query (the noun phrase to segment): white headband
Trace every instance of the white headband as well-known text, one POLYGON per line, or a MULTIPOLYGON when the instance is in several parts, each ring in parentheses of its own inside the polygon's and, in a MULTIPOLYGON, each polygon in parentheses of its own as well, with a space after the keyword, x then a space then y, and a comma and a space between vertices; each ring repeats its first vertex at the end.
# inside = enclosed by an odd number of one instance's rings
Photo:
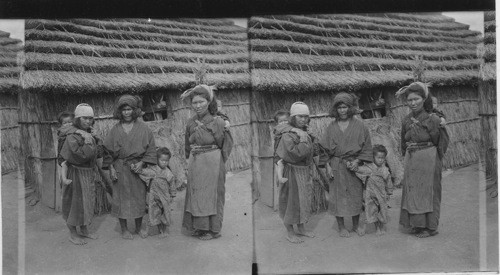
POLYGON ((309 108, 308 107, 305 103, 301 102, 296 102, 294 103, 293 103, 290 109, 290 116, 292 117, 298 115, 305 115, 309 116, 310 114, 309 108))
POLYGON ((81 103, 76 107, 74 112, 75 118, 82 117, 94 117, 94 113, 92 108, 89 104, 83 103, 81 103))

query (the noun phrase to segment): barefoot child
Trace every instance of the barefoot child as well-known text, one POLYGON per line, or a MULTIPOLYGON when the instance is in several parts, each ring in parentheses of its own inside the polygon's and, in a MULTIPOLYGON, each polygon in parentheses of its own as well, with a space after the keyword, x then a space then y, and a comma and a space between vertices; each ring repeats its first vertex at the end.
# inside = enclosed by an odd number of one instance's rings
MULTIPOLYGON (((274 120, 277 125, 274 127, 273 132, 275 139, 275 151, 281 137, 282 132, 285 126, 288 125, 289 113, 288 111, 284 110, 279 110, 275 113, 274 120)), ((279 187, 289 179, 283 177, 283 174, 284 164, 282 159, 279 159, 276 163, 275 172, 278 180, 277 183, 279 187)))
MULTIPOLYGON (((61 126, 57 129, 58 141, 58 153, 60 152, 65 141, 67 136, 72 133, 75 132, 75 128, 72 126, 74 118, 74 114, 70 112, 65 111, 58 114, 58 121, 61 126)), ((73 181, 67 178, 67 171, 68 169, 66 161, 59 157, 59 163, 61 166, 60 175, 62 185, 67 185, 73 181)))
POLYGON ((157 165, 147 167, 143 169, 139 173, 140 178, 145 182, 148 187, 149 191, 147 195, 148 206, 149 224, 151 226, 158 226, 159 231, 160 233, 159 238, 164 238, 168 236, 168 226, 172 224, 170 210, 170 206, 176 194, 174 176, 168 167, 169 161, 171 157, 171 153, 168 148, 162 147, 157 150, 157 165))
POLYGON ((380 236, 384 234, 386 230, 385 225, 387 222, 387 201, 393 190, 393 186, 389 170, 385 164, 387 155, 387 149, 382 145, 373 145, 373 155, 374 159, 373 163, 369 163, 358 167, 356 174, 363 182, 365 184, 366 188, 364 195, 366 223, 374 223, 377 231, 376 234, 380 236))

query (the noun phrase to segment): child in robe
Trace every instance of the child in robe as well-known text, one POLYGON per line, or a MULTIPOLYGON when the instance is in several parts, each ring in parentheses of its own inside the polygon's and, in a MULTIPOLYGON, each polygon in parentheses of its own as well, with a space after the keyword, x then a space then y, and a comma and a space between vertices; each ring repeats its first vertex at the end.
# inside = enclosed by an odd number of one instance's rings
POLYGON ((216 115, 220 117, 224 120, 225 124, 225 128, 227 131, 230 127, 229 117, 224 113, 222 111, 222 101, 220 100, 216 100, 217 104, 217 113, 216 115))
MULTIPOLYGON (((279 110, 275 113, 274 120, 276 123, 276 125, 273 130, 274 138, 275 144, 274 142, 275 151, 280 139, 284 129, 288 126, 288 122, 290 114, 288 111, 284 110, 279 110)), ((288 179, 283 177, 284 169, 284 164, 282 159, 279 159, 276 163, 275 172, 278 180, 277 184, 279 186, 287 181, 288 179)))
POLYGON ((140 178, 146 183, 149 191, 147 195, 149 222, 149 226, 157 226, 160 233, 159 238, 163 238, 168 237, 168 227, 172 224, 171 215, 171 205, 176 195, 175 179, 173 174, 168 167, 169 161, 171 157, 171 153, 169 149, 165 147, 157 149, 157 165, 152 166, 142 169, 139 173, 140 178))
POLYGON ((362 180, 366 188, 364 193, 364 197, 366 221, 367 224, 374 223, 376 228, 376 234, 380 236, 386 233, 386 225, 388 221, 387 214, 388 204, 388 200, 393 191, 393 185, 390 172, 387 166, 385 165, 388 152, 386 148, 382 145, 373 145, 373 162, 358 167, 356 171, 356 176, 362 180))
MULTIPOLYGON (((75 132, 75 128, 73 126, 74 114, 70 112, 64 111, 66 112, 61 112, 58 116, 58 121, 61 126, 57 129, 58 143, 58 155, 61 151, 62 147, 65 141, 67 136, 75 132)), ((67 175, 68 167, 66 161, 59 157, 58 159, 61 166, 60 175, 62 185, 68 185, 73 181, 69 179, 68 180, 67 175)))
POLYGON ((443 112, 439 110, 438 109, 438 99, 436 97, 432 96, 431 98, 432 100, 433 108, 432 113, 435 113, 441 120, 441 125, 445 125, 446 123, 446 118, 443 112))

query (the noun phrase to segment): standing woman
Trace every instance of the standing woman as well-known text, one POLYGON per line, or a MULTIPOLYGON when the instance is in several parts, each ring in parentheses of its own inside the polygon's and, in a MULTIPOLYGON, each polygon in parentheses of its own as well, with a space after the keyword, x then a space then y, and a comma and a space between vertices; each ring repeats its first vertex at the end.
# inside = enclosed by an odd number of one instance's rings
POLYGON ((307 126, 310 120, 309 116, 310 114, 308 106, 302 102, 297 102, 291 105, 290 114, 290 123, 281 131, 282 136, 278 143, 276 150, 276 159, 281 159, 284 163, 283 177, 289 180, 282 184, 279 193, 279 213, 287 230, 287 240, 293 243, 299 243, 304 242, 298 236, 314 237, 313 233, 305 231, 304 225, 308 220, 310 216, 312 196, 312 173, 313 157, 315 154, 314 138, 307 134, 307 126), (293 225, 297 225, 297 232, 294 231, 293 225), (300 133, 292 128, 303 130, 300 133))
POLYGON ((430 114, 433 108, 431 97, 426 84, 420 82, 416 82, 400 89, 396 94, 397 98, 403 94, 411 111, 409 115, 405 117, 402 123, 401 138, 401 147, 405 158, 402 197, 400 217, 400 224, 407 228, 411 228, 411 233, 420 238, 430 237, 436 235, 440 216, 442 159, 447 149, 449 141, 448 135, 444 126, 440 125, 441 120, 436 114, 430 114))
POLYGON ((362 121, 354 117, 356 113, 355 98, 349 94, 342 92, 334 96, 333 107, 330 114, 335 119, 328 127, 320 143, 326 150, 329 156, 329 161, 331 169, 330 176, 334 178, 330 182, 330 194, 329 209, 330 213, 336 217, 340 236, 349 238, 350 234, 346 228, 344 222, 344 218, 348 217, 352 217, 353 230, 361 236, 365 233, 364 226, 359 224, 359 218, 362 211, 363 199, 363 186, 361 181, 354 173, 363 162, 372 162, 373 158, 371 140, 369 131, 362 121))
POLYGON ((64 218, 70 231, 70 235, 69 239, 73 244, 78 245, 86 244, 85 238, 97 239, 97 235, 89 233, 87 226, 91 223, 94 214, 95 194, 96 164, 98 153, 97 143, 90 131, 94 116, 93 109, 88 104, 82 103, 77 106, 74 113, 75 119, 72 127, 74 128, 67 137, 61 149, 60 155, 66 162, 68 166, 67 178, 73 182, 63 185, 62 211, 64 218), (80 227, 81 234, 77 233, 76 226, 80 227))
POLYGON ((104 147, 110 156, 105 159, 105 164, 109 164, 110 176, 114 182, 113 187, 112 209, 111 214, 119 219, 123 239, 133 239, 133 235, 129 230, 127 226, 127 219, 135 219, 136 233, 143 238, 147 237, 146 229, 142 230, 142 219, 145 214, 146 206, 146 186, 141 180, 138 174, 145 163, 154 165, 157 161, 156 156, 156 148, 153 134, 146 124, 138 119, 142 113, 140 106, 141 100, 136 96, 128 95, 124 95, 119 98, 115 112, 114 117, 120 120, 110 131, 104 141, 104 147))
POLYGON ((226 174, 225 165, 232 148, 232 138, 230 132, 226 129, 224 120, 216 115, 217 111, 217 104, 211 87, 206 85, 199 85, 186 91, 181 95, 181 99, 189 98, 192 107, 196 114, 188 120, 185 135, 185 153, 189 163, 183 222, 183 227, 202 240, 210 240, 221 236, 225 198, 225 178, 226 174))

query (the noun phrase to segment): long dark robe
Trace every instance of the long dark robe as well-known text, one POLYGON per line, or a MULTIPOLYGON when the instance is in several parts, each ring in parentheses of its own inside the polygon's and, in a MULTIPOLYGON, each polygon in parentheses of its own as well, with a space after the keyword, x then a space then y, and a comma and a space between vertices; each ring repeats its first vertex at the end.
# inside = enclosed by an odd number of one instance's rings
POLYGON ((401 208, 400 217, 400 222, 404 227, 425 228, 433 230, 437 230, 439 224, 441 195, 442 159, 448 144, 448 138, 445 128, 440 125, 441 119, 436 115, 431 115, 423 110, 419 112, 409 114, 402 122, 401 141, 402 151, 405 155, 405 159, 401 208), (413 150, 407 146, 407 142, 416 143, 428 143, 428 145, 423 145, 413 150))
POLYGON ((225 163, 230 154, 232 146, 232 138, 230 132, 224 129, 225 123, 223 119, 219 117, 215 117, 207 113, 201 119, 196 115, 189 120, 186 127, 185 140, 185 148, 186 156, 189 160, 188 176, 183 221, 183 227, 189 231, 198 230, 209 230, 216 233, 221 231, 223 219, 225 199, 225 178, 226 174, 225 163), (192 152, 192 146, 206 146, 215 145, 213 149, 209 149, 205 152, 192 152), (196 120, 204 124, 199 126, 196 120))
POLYGON ((68 134, 60 152, 60 156, 67 162, 68 168, 68 173, 67 178, 72 180, 72 183, 63 186, 62 211, 63 217, 67 224, 73 226, 78 226, 89 225, 93 219, 95 200, 95 179, 97 171, 96 169, 97 147, 95 141, 91 144, 85 144, 83 137, 77 134, 68 134))
POLYGON ((279 133, 280 137, 275 154, 275 160, 282 159, 284 163, 284 177, 289 179, 281 187, 279 191, 279 200, 278 207, 280 216, 285 224, 302 224, 307 222, 310 217, 312 197, 312 173, 313 157, 315 153, 314 139, 310 136, 307 142, 301 142, 297 134, 290 132, 291 126, 287 125, 281 125, 284 127, 279 127, 279 133))
POLYGON ((347 168, 346 161, 350 161, 357 159, 367 162, 372 162, 373 158, 371 141, 369 131, 362 121, 355 118, 351 118, 348 126, 343 132, 340 128, 337 121, 332 121, 326 130, 320 143, 322 147, 326 150, 330 158, 329 162, 333 172, 334 178, 329 184, 330 195, 329 206, 329 212, 338 217, 347 217, 359 215, 362 211, 363 199, 363 186, 361 181, 355 174, 347 168))
POLYGON ((146 208, 146 187, 138 175, 130 169, 130 165, 141 161, 145 163, 154 164, 157 162, 155 140, 152 132, 144 122, 136 120, 133 124, 132 128, 128 134, 124 131, 120 121, 110 131, 104 141, 104 147, 110 157, 105 159, 105 165, 113 164, 117 172, 118 180, 113 184, 112 215, 118 218, 127 219, 144 217, 146 208))

